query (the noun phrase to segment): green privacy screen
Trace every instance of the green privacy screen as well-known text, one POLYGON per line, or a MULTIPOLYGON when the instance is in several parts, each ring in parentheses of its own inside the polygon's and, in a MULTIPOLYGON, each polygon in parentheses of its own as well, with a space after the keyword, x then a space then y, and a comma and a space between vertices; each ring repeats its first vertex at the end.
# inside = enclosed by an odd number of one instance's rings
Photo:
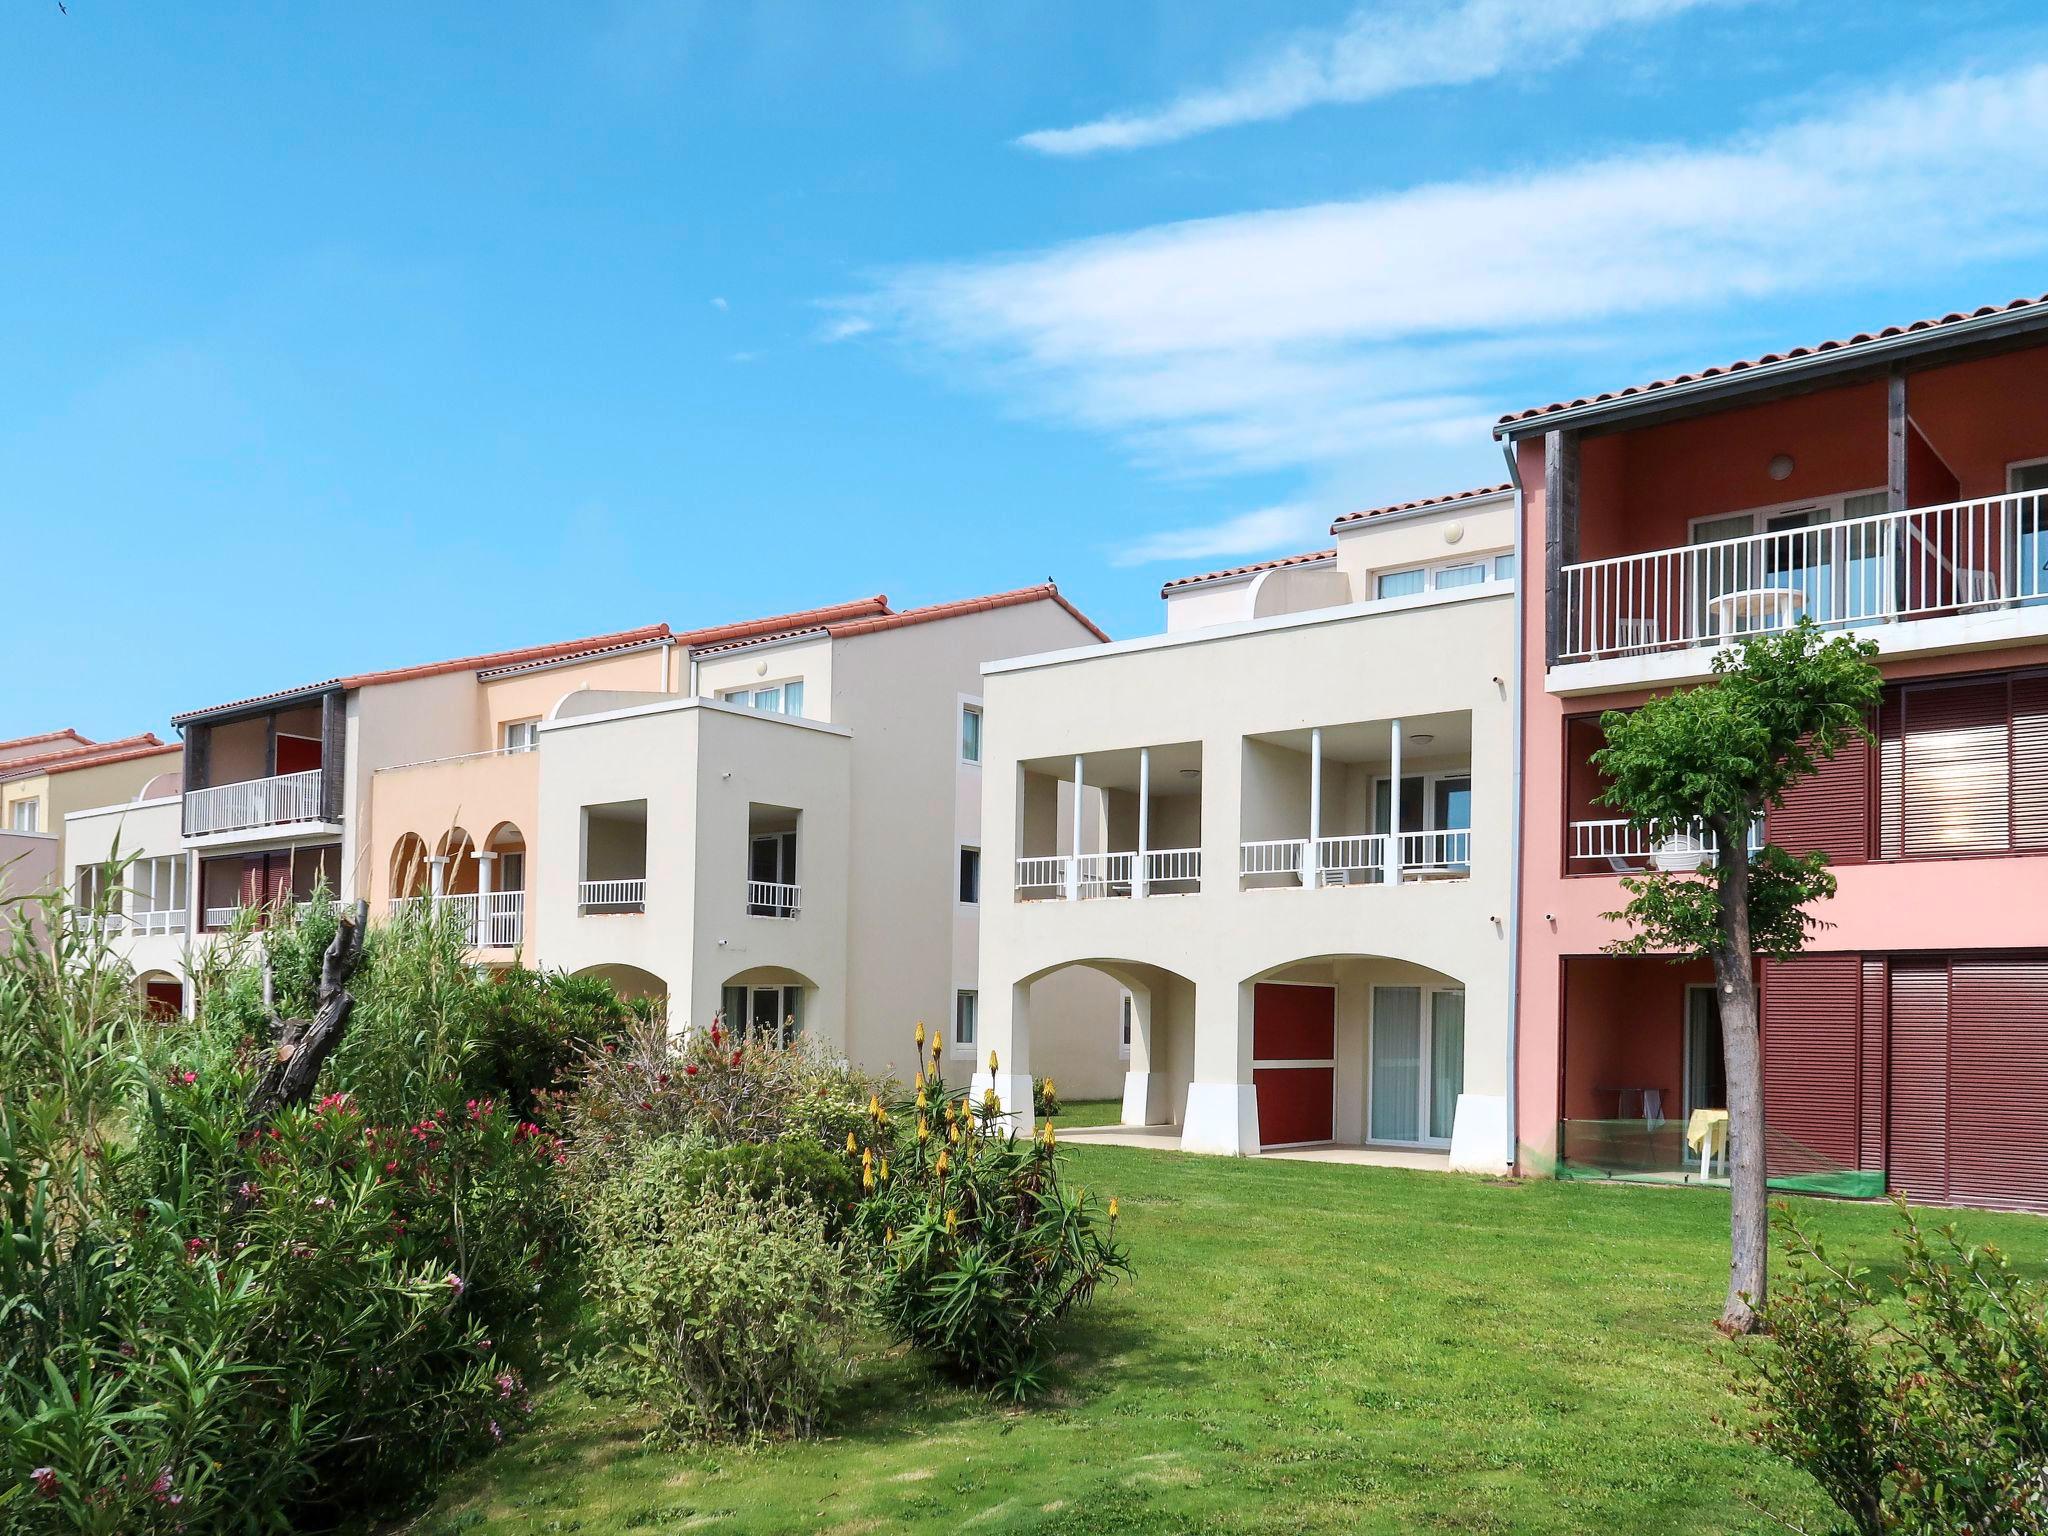
MULTIPOLYGON (((1568 1120, 1561 1123, 1558 1155, 1549 1171, 1556 1177, 1681 1185, 1726 1186, 1727 1171, 1724 1156, 1716 1155, 1710 1174, 1703 1170, 1699 1153, 1687 1145, 1685 1122, 1670 1119, 1655 1124, 1640 1118, 1609 1120, 1568 1120)), ((1851 1168, 1827 1158, 1802 1142, 1766 1128, 1766 1142, 1770 1189, 1786 1192, 1855 1199, 1883 1198, 1886 1188, 1885 1171, 1851 1168)))

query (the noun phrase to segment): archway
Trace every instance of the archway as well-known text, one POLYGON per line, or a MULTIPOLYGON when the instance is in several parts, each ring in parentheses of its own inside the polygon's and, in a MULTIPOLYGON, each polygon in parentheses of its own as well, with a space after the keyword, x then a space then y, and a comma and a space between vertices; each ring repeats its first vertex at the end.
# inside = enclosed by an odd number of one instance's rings
POLYGON ((598 977, 610 983, 622 999, 628 1001, 649 1001, 665 1007, 668 999, 668 985, 661 977, 633 965, 620 963, 603 963, 582 968, 573 974, 598 977))
POLYGON ((441 861, 437 894, 449 896, 473 896, 478 890, 478 868, 474 838, 458 824, 441 833, 435 848, 435 857, 441 861))
POLYGON ((391 897, 396 902, 427 895, 429 888, 428 852, 425 840, 415 833, 406 832, 394 844, 390 860, 391 897))
POLYGON ((1125 958, 1092 956, 1046 965, 1004 987, 986 990, 978 1001, 982 1019, 978 1038, 963 1051, 956 1019, 951 1056, 974 1056, 973 1069, 984 1080, 991 1049, 998 1063, 993 1082, 1006 1105, 1029 1103, 1035 1078, 1054 1078, 1063 1104, 1102 1098, 1115 1100, 1118 1107, 1103 1118, 1118 1129, 1178 1126, 1193 1076, 1196 986, 1190 978, 1161 966, 1125 958))
POLYGON ((152 1022, 169 1022, 184 1016, 185 988, 180 978, 164 970, 158 969, 144 972, 137 977, 136 985, 143 1002, 146 1015, 152 1022))
POLYGON ((802 1036, 808 1003, 815 997, 816 985, 807 976, 786 967, 758 966, 735 973, 721 985, 719 1014, 726 1027, 750 1039, 787 1045, 802 1036))

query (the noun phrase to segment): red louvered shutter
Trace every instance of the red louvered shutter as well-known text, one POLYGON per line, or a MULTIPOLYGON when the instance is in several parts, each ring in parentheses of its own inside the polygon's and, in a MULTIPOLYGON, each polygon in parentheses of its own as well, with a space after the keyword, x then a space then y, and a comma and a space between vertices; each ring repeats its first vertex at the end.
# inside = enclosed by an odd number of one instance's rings
POLYGON ((1903 707, 1899 689, 1889 687, 1883 695, 1878 714, 1879 798, 1879 858, 1899 859, 1903 845, 1903 707))
POLYGON ((1948 1200, 1948 1043, 1949 981, 1947 964, 1941 961, 1911 960, 1891 963, 1889 1020, 1891 1045, 1887 1090, 1888 1188, 1922 1202, 1943 1203, 1948 1200))
POLYGON ((2048 672, 2016 675, 2012 681, 2012 840, 2015 849, 2048 849, 2048 672))
POLYGON ((1768 1160, 1772 1174, 1810 1173, 1823 1162, 1853 1169, 1860 1159, 1861 956, 1853 955, 1803 955, 1790 960, 1765 962, 1763 970, 1763 1068, 1768 1160))
POLYGON ((1835 865, 1867 862, 1869 843, 1871 761, 1869 741, 1859 734, 1844 744, 1833 758, 1820 764, 1814 774, 1788 790, 1784 806, 1769 814, 1767 825, 1768 838, 1795 855, 1823 850, 1835 865))
POLYGON ((2048 1212, 2048 961, 2037 958, 1955 960, 1952 965, 1949 1042, 1948 1199, 1956 1203, 2048 1212))
POLYGON ((1886 1148, 1885 1122, 1889 1036, 1888 1018, 1889 984, 1887 962, 1881 958, 1866 958, 1862 963, 1862 1040, 1859 1056, 1860 1137, 1858 1167, 1877 1171, 1885 1168, 1886 1148))
POLYGON ((1902 768, 1904 854, 1937 856, 2003 850, 2009 847, 2009 683, 2001 677, 1987 681, 1916 685, 1905 690, 1902 768))

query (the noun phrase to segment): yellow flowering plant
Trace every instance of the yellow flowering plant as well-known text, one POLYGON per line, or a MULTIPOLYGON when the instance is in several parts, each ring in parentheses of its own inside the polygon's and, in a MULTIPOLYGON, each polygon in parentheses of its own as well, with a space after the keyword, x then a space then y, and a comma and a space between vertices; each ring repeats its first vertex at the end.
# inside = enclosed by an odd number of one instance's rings
POLYGON ((940 1051, 933 1051, 913 1097, 898 1113, 916 1135, 897 1140, 893 1115, 876 1101, 866 1118, 866 1133, 847 1149, 864 1174, 864 1197, 854 1226, 871 1242, 880 1275, 878 1309, 898 1337, 927 1352, 945 1372, 963 1380, 1019 1399, 1043 1389, 1052 1332, 1069 1310, 1090 1300, 1099 1286, 1129 1272, 1128 1252, 1116 1235, 1118 1209, 1114 1199, 1106 1207, 1063 1179, 1052 1126, 1037 1135, 1016 1135, 993 1086, 978 1095, 945 1084, 940 1051))

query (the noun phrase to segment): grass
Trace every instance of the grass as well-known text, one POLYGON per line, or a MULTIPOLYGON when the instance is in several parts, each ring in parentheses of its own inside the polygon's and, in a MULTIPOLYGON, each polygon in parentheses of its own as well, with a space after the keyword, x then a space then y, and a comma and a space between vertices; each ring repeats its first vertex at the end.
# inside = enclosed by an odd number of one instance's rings
MULTIPOLYGON (((1135 1149, 1075 1146, 1066 1156, 1081 1183, 1119 1195, 1137 1272, 1067 1329, 1055 1392, 1029 1409, 1005 1409, 939 1383, 901 1352, 878 1353, 822 1443, 680 1453, 648 1447, 634 1415, 565 1388, 546 1394, 533 1432, 454 1478, 413 1536, 664 1531, 1227 1532, 1769 1532, 1784 1518, 1820 1528, 1821 1499, 1807 1482, 1711 1420, 1732 1406, 1713 1322, 1725 1277, 1728 1205, 1720 1192, 1484 1179, 1336 1165, 1203 1158, 1135 1149)), ((1802 1202, 1835 1249, 1876 1265, 1889 1260, 1889 1208, 1802 1202)), ((2043 1272, 2048 1222, 1969 1213, 1962 1224, 2043 1272)))

